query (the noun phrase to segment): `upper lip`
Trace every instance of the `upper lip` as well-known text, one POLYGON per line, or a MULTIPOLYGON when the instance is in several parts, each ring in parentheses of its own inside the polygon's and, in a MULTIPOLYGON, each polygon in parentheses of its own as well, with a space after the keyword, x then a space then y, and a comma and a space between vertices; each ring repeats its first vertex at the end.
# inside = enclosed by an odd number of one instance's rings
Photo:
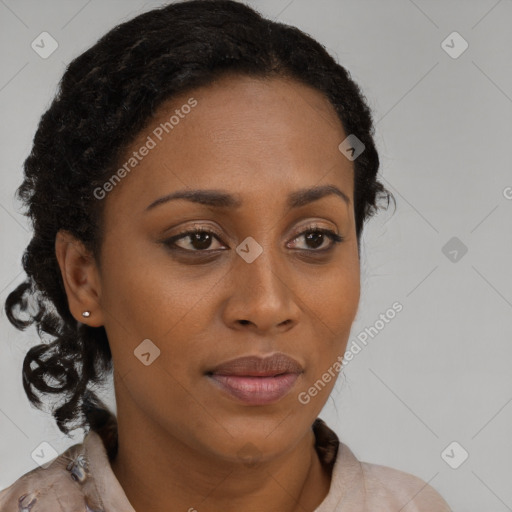
POLYGON ((207 374, 242 376, 273 376, 290 373, 303 373, 303 367, 294 359, 282 353, 276 353, 271 356, 263 358, 258 356, 247 356, 234 359, 223 363, 208 371, 207 374))

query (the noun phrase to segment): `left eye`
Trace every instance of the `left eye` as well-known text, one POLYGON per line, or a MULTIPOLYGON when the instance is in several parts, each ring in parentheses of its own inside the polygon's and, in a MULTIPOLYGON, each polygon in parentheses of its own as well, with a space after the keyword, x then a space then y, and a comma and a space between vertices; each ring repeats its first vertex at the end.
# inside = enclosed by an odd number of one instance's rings
MULTIPOLYGON (((309 243, 311 243, 315 246, 312 251, 314 251, 325 242, 327 237, 332 243, 326 248, 320 250, 328 250, 334 247, 335 244, 343 241, 343 237, 334 232, 334 231, 322 228, 310 228, 297 236, 294 240, 296 240, 301 237, 305 236, 305 240, 309 243)), ((313 249, 300 249, 303 250, 310 251, 313 249)))
MULTIPOLYGON (((203 229, 195 229, 177 235, 167 239, 164 243, 172 250, 183 250, 189 252, 206 252, 209 250, 218 250, 223 246, 211 249, 211 244, 214 239, 220 241, 219 237, 215 232, 203 229), (178 245, 177 242, 189 238, 188 247, 178 245), (191 247, 194 249, 187 248, 191 247)), ((298 250, 302 250, 314 252, 319 251, 330 250, 335 244, 343 241, 343 237, 331 230, 322 228, 310 228, 301 233, 293 239, 293 243, 301 237, 305 237, 306 243, 313 245, 313 248, 298 248, 298 250), (331 244, 326 248, 318 250, 327 239, 331 240, 331 244)), ((295 242, 293 245, 296 246, 295 242)))

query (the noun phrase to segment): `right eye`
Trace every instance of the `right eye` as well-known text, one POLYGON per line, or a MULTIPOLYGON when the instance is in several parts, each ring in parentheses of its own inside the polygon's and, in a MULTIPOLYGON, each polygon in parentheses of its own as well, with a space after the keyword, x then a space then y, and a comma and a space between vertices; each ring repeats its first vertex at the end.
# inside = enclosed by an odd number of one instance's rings
POLYGON ((214 239, 219 240, 219 235, 213 231, 202 228, 195 228, 192 230, 188 230, 178 234, 168 239, 163 242, 170 250, 179 250, 189 252, 207 252, 219 250, 219 248, 210 249, 212 243, 214 239), (177 245, 177 242, 183 240, 188 238, 189 242, 185 244, 185 247, 177 245))

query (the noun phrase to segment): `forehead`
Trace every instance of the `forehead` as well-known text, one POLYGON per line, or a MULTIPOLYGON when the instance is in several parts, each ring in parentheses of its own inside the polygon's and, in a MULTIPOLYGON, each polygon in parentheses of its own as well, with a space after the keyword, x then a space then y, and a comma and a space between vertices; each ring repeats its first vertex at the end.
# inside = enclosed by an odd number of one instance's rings
POLYGON ((310 187, 326 182, 337 184, 349 197, 353 192, 353 165, 337 148, 346 135, 333 107, 321 93, 296 81, 282 78, 260 79, 242 76, 223 77, 212 84, 175 97, 161 105, 118 164, 126 169, 123 178, 110 193, 109 202, 128 205, 139 211, 160 196, 177 190, 202 188, 230 190, 237 196, 244 197, 261 194, 281 195, 299 188, 310 187))

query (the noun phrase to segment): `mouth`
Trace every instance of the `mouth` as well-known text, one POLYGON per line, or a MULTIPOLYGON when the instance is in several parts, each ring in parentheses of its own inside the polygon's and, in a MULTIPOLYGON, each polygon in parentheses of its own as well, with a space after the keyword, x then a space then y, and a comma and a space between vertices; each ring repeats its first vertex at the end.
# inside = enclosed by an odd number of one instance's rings
POLYGON ((249 356, 235 359, 222 364, 206 372, 206 375, 216 388, 238 401, 251 405, 262 405, 274 403, 283 398, 291 389, 304 370, 302 366, 294 359, 282 353, 277 353, 270 357, 262 358, 255 356, 249 356))

